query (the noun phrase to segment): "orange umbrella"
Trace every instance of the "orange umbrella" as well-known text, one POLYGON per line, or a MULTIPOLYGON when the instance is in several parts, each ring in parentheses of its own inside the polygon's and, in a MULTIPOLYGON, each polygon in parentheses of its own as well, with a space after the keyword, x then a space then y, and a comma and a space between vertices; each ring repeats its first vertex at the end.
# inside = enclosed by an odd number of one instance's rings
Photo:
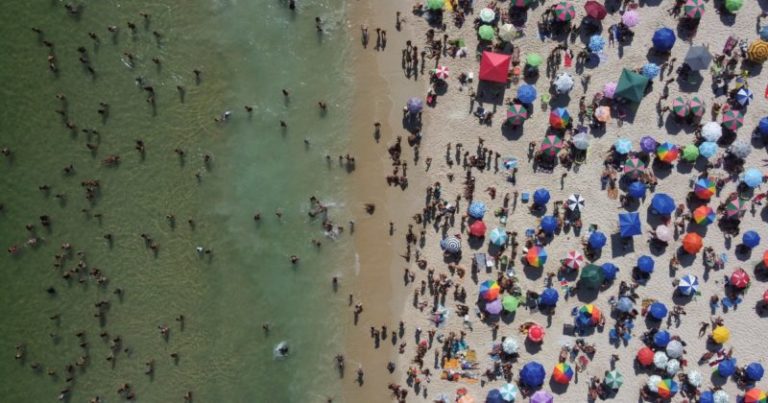
POLYGON ((768 304, 768 290, 766 290, 763 295, 763 299, 762 297, 764 303, 768 304))
POLYGON ((701 236, 696 233, 687 233, 683 240, 683 248, 687 253, 694 254, 701 250, 703 243, 701 236))
POLYGON ((537 343, 542 341, 544 336, 544 330, 541 326, 534 324, 528 330, 528 338, 532 341, 537 343))
POLYGON ((767 249, 764 253, 763 258, 763 264, 768 267, 768 251, 767 249))
POLYGON ((643 347, 638 351, 637 355, 637 359, 640 364, 644 366, 652 365, 654 357, 654 351, 647 347, 643 347))

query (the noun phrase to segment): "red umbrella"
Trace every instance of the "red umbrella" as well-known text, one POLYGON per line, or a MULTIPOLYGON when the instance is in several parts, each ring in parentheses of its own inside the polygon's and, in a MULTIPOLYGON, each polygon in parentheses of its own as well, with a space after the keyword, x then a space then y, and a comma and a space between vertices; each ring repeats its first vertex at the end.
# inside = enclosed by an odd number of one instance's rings
POLYGON ((768 304, 768 290, 766 290, 763 295, 763 299, 762 299, 765 304, 768 304))
POLYGON ((648 366, 653 364, 654 354, 653 350, 646 346, 640 349, 637 354, 637 359, 640 364, 644 366, 648 366))
POLYGON ((594 0, 590 0, 585 3, 584 7, 587 15, 597 20, 602 20, 607 16, 607 11, 605 7, 601 4, 594 0))
POLYGON ((768 251, 767 249, 764 253, 763 258, 763 263, 767 268, 768 266, 768 251))
POLYGON ((696 233, 691 232, 686 234, 683 240, 683 248, 687 253, 692 254, 696 254, 702 247, 703 240, 701 236, 696 233))
POLYGON ((541 326, 537 325, 532 325, 528 330, 528 338, 532 341, 537 343, 542 341, 544 336, 544 330, 541 326))
POLYGON ((469 230, 470 235, 477 237, 483 237, 485 234, 486 230, 486 226, 483 221, 479 220, 477 220, 470 225, 469 230))
POLYGON ((741 289, 745 288, 749 285, 750 281, 750 277, 743 269, 737 268, 732 274, 730 278, 730 284, 737 288, 741 289))

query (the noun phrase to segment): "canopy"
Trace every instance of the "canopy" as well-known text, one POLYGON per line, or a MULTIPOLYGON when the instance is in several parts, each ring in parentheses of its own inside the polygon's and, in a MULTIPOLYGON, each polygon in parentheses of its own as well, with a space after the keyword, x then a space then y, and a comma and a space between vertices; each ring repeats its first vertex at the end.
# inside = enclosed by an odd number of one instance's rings
POLYGON ((550 235, 554 233, 557 227, 557 218, 553 216, 544 216, 541 221, 540 226, 542 230, 546 234, 550 235))
POLYGON ((536 388, 542 385, 546 375, 545 369, 542 365, 535 361, 529 362, 524 365, 520 372, 520 382, 525 385, 531 387, 536 388))
POLYGON ((536 100, 537 96, 537 92, 534 86, 528 84, 524 84, 518 88, 517 97, 520 101, 526 104, 530 104, 536 100))
POLYGON ((720 344, 724 343, 728 340, 730 336, 730 332, 728 328, 724 326, 718 326, 713 329, 712 335, 712 340, 716 343, 720 344))
POLYGON ((652 38, 653 47, 658 51, 664 53, 671 51, 676 41, 676 37, 673 30, 667 27, 656 30, 652 38))
POLYGON ((553 370, 552 379, 556 382, 562 384, 568 384, 574 375, 574 371, 567 362, 561 362, 556 364, 553 370))
POLYGON ((709 177, 699 178, 695 183, 694 188, 694 193, 699 199, 707 201, 716 193, 716 183, 714 179, 709 177))
POLYGON ((560 94, 568 93, 573 87, 574 83, 573 77, 569 74, 564 72, 558 75, 554 81, 554 86, 557 93, 560 94))
POLYGON ((722 129, 721 125, 715 122, 708 122, 703 125, 702 130, 702 136, 706 141, 715 142, 719 140, 722 135, 722 129))
POLYGON ((703 246, 703 242, 702 237, 698 234, 693 232, 689 232, 683 237, 682 247, 687 253, 691 254, 695 254, 699 252, 703 246))
POLYGON ((482 54, 479 76, 480 80, 502 83, 506 83, 511 59, 510 55, 484 51, 482 54))
POLYGON ((486 232, 487 228, 485 224, 482 220, 475 220, 469 227, 469 233, 471 236, 478 237, 484 237, 486 232))
POLYGON ((589 288, 596 288, 600 286, 605 280, 604 274, 602 268, 594 264, 589 264, 581 271, 579 280, 581 284, 589 288))
POLYGON ((653 362, 654 356, 654 352, 648 347, 642 347, 638 352, 636 357, 639 363, 644 366, 650 366, 653 362))
POLYGON ((543 266, 546 262, 548 255, 544 248, 540 246, 533 246, 529 248, 526 254, 526 260, 530 266, 539 268, 543 266))
POLYGON ((550 199, 550 194, 548 190, 544 188, 539 188, 534 192, 533 197, 534 204, 539 205, 545 205, 550 199))
POLYGON ((590 234, 589 240, 588 238, 588 243, 590 247, 596 249, 600 249, 604 247, 607 241, 605 234, 599 231, 595 231, 590 234))
POLYGON ((662 348, 666 347, 669 343, 671 338, 671 336, 669 332, 665 330, 660 330, 654 335, 653 340, 653 344, 657 347, 662 348))
POLYGON ((440 245, 443 250, 449 253, 459 253, 461 250, 461 241, 454 236, 449 236, 441 241, 440 245))
POLYGON ((621 237, 631 237, 642 233, 641 229, 641 225, 640 218, 639 214, 635 212, 629 213, 619 213, 619 228, 621 237))
POLYGON ((677 289, 680 293, 684 295, 689 296, 693 295, 697 293, 699 289, 699 280, 695 275, 687 274, 680 278, 677 289))
POLYGON ((635 103, 639 103, 643 97, 649 80, 644 76, 623 68, 614 96, 615 97, 623 98, 635 103))
POLYGON ((553 403, 554 401, 554 397, 548 392, 544 390, 539 390, 534 393, 531 397, 530 403, 553 403))
POLYGON ((764 369, 762 365, 758 362, 752 362, 745 367, 745 375, 752 381, 756 382, 761 380, 764 374, 764 369))
POLYGON ((619 389, 622 385, 624 381, 623 375, 616 370, 606 371, 604 377, 604 381, 605 385, 611 389, 615 390, 619 389))
POLYGON ((668 311, 667 306, 660 302, 653 302, 648 309, 648 313, 652 319, 661 320, 667 315, 668 311))
POLYGON ((750 283, 750 276, 741 268, 737 268, 731 275, 729 280, 729 284, 737 288, 742 289, 746 288, 750 283))
POLYGON ((559 299, 559 294, 555 289, 550 287, 551 288, 545 288, 541 294, 539 300, 539 304, 545 306, 555 306, 559 299))
POLYGON ((616 277, 616 275, 619 270, 615 265, 609 262, 608 262, 601 264, 601 268, 603 272, 604 280, 609 281, 613 281, 616 277))
POLYGON ((491 231, 489 238, 491 244, 501 247, 507 244, 507 234, 505 228, 496 228, 491 231))
POLYGON ((685 57, 684 63, 685 63, 693 70, 704 70, 708 69, 711 62, 713 58, 708 49, 704 46, 692 46, 688 51, 685 57))
POLYGON ((759 245, 761 239, 758 233, 754 231, 750 230, 743 233, 742 238, 742 243, 747 247, 751 249, 759 245))
POLYGON ((644 183, 639 181, 635 181, 630 184, 628 188, 628 196, 635 198, 641 198, 645 197, 646 187, 644 183))
POLYGON ((569 251, 564 261, 565 266, 572 269, 577 270, 581 268, 585 263, 585 257, 581 252, 574 250, 569 251))
POLYGON ((492 301, 496 300, 499 296, 501 291, 500 287, 496 281, 492 280, 485 280, 480 286, 479 294, 482 299, 486 301, 492 301))
POLYGON ((607 16, 607 12, 606 8, 602 4, 598 2, 593 0, 589 0, 584 4, 584 8, 588 16, 597 20, 602 20, 607 16))
POLYGON ((655 263, 653 259, 650 256, 645 255, 638 257, 637 263, 637 267, 641 272, 648 273, 652 273, 654 269, 655 263))
POLYGON ((486 211, 486 206, 483 202, 477 201, 473 201, 468 208, 467 212, 470 217, 477 219, 482 219, 486 211))
POLYGON ((743 173, 742 180, 749 187, 753 188, 757 187, 762 184, 763 180, 763 175, 762 171, 756 168, 749 168, 743 173))
POLYGON ((756 40, 750 44, 747 51, 747 56, 749 60, 758 63, 764 63, 768 58, 768 41, 762 40, 756 40))
POLYGON ((585 199, 579 194, 571 194, 566 201, 566 205, 569 210, 574 211, 579 211, 584 208, 585 203, 585 199))
POLYGON ((653 210, 656 214, 665 215, 670 215, 676 208, 674 200, 670 196, 665 193, 655 193, 651 201, 651 206, 653 210))

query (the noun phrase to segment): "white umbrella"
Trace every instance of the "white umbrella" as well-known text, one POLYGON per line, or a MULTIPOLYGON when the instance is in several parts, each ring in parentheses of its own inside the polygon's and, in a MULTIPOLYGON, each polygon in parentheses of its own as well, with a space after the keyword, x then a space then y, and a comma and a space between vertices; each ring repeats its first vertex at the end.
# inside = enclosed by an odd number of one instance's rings
POLYGON ((511 42, 517 35, 517 31, 513 25, 508 23, 504 24, 499 28, 498 35, 503 41, 511 42))
POLYGON ((708 141, 713 142, 717 142, 722 135, 722 128, 720 124, 716 122, 709 122, 704 124, 702 128, 702 137, 708 141))
POLYGON ((671 340, 666 347, 666 352, 669 357, 674 358, 680 358, 683 354, 683 346, 681 342, 677 340, 671 340))
POLYGON ((449 75, 449 70, 447 66, 441 65, 442 66, 438 66, 435 70, 435 76, 439 79, 444 80, 448 79, 449 75))
POLYGON ((507 354, 514 354, 518 351, 519 345, 518 347, 518 343, 514 338, 508 337, 503 341, 502 346, 503 351, 507 354))
POLYGON ((555 78, 554 85, 557 93, 560 94, 569 92, 572 88, 574 84, 574 81, 571 75, 567 73, 561 73, 555 78))
POLYGON ((666 367, 666 372, 671 376, 673 376, 679 371, 681 366, 680 362, 676 359, 671 359, 667 362, 666 367))
POLYGON ((588 149, 589 145, 589 140, 588 136, 585 132, 581 132, 577 134, 572 138, 572 142, 575 148, 580 150, 584 150, 588 149))
POLYGON ((667 362, 669 361, 668 357, 665 352, 661 351, 657 351, 654 355, 653 361, 655 366, 660 369, 665 369, 666 367, 667 362))
POLYGON ((693 369, 688 371, 687 376, 687 382, 691 385, 695 387, 697 387, 701 386, 703 378, 702 375, 698 370, 693 369))
POLYGON ((716 403, 729 403, 730 399, 729 395, 723 390, 719 390, 714 392, 713 397, 713 402, 716 403))
POLYGON ((480 19, 484 22, 489 23, 493 21, 496 16, 495 11, 489 8, 484 8, 480 11, 479 15, 480 19))
POLYGON ((668 242, 672 241, 673 237, 673 231, 668 226, 664 225, 658 225, 655 230, 657 240, 658 239, 664 242, 668 242))
POLYGON ((572 194, 566 202, 568 209, 574 211, 578 211, 584 208, 585 203, 585 199, 579 194, 572 194))
POLYGON ((743 140, 737 140, 729 147, 728 151, 733 155, 738 158, 743 159, 747 158, 750 153, 751 153, 752 147, 749 143, 743 140))
POLYGON ((650 375, 646 384, 646 385, 651 392, 657 393, 658 391, 658 385, 662 380, 661 376, 655 375, 650 375))

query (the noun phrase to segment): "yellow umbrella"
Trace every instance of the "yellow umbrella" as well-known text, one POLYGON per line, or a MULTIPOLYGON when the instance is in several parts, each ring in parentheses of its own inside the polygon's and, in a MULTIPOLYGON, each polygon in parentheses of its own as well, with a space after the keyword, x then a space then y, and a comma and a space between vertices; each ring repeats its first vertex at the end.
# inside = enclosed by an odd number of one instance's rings
POLYGON ((596 109, 594 113, 594 117, 599 121, 604 123, 609 121, 611 117, 611 115, 610 108, 606 106, 601 106, 596 109))
POLYGON ((747 56, 749 60, 754 62, 761 63, 765 62, 768 58, 768 42, 761 40, 757 40, 751 43, 747 51, 747 56))
POLYGON ((725 343, 730 338, 730 332, 728 328, 724 326, 717 326, 712 333, 712 340, 719 344, 725 343))

